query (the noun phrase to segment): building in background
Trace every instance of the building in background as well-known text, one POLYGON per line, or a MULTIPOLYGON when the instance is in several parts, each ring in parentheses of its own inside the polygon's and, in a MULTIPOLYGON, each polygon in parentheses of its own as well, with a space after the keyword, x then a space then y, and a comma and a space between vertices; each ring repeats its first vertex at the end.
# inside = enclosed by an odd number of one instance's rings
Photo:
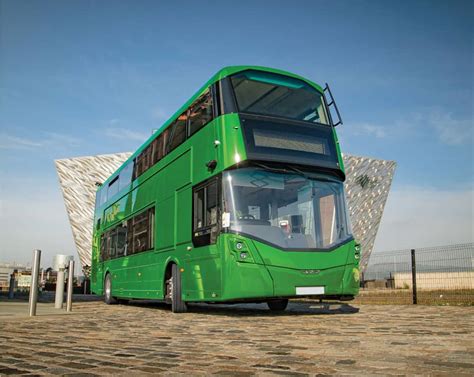
MULTIPOLYGON (((88 276, 88 270, 91 263, 92 238, 93 218, 97 185, 103 182, 130 157, 131 153, 118 153, 114 154, 93 156, 56 160, 55 163, 75 243, 84 274, 88 276)), ((373 248, 385 205, 388 196, 396 166, 396 162, 365 157, 344 155, 344 161, 346 173, 346 195, 355 239, 360 243, 362 248, 361 265, 362 271, 366 267, 373 248)))
POLYGON ((10 283, 10 279, 11 275, 16 271, 16 276, 20 276, 24 273, 30 274, 30 267, 21 264, 11 263, 6 263, 0 262, 0 291, 8 291, 10 283))

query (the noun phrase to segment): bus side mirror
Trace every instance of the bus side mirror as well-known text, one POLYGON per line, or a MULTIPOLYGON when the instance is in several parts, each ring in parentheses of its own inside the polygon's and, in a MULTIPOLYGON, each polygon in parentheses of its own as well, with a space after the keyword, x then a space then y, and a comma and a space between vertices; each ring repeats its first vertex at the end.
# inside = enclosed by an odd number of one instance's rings
POLYGON ((212 171, 216 168, 217 164, 217 160, 210 160, 210 161, 206 163, 207 168, 212 171))

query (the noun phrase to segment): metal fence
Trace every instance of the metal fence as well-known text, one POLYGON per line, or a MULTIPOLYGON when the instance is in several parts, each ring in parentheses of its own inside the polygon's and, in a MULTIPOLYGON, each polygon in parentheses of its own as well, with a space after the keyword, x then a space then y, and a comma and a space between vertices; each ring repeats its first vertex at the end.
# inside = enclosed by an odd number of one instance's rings
POLYGON ((457 304, 474 305, 474 243, 445 246, 372 253, 366 269, 361 276, 361 291, 358 300, 365 303, 424 304, 457 305, 457 304))

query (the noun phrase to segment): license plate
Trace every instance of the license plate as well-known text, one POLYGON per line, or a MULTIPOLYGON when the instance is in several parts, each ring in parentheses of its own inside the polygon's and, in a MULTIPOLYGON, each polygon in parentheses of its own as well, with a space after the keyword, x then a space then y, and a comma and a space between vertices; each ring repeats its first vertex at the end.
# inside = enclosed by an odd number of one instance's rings
POLYGON ((325 292, 325 288, 321 286, 319 287, 296 287, 296 295, 323 295, 325 292))

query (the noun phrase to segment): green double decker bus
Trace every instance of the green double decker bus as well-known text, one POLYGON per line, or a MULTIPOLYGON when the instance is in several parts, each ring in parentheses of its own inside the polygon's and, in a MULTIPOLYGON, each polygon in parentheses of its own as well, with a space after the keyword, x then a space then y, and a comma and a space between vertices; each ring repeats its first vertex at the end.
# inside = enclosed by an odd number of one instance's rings
POLYGON ((215 75, 114 173, 97 190, 93 234, 91 279, 93 292, 103 295, 107 304, 133 299, 159 299, 170 303, 173 312, 186 312, 188 303, 199 302, 217 303, 266 302, 271 310, 285 310, 289 298, 302 297, 349 300, 358 293, 360 248, 353 238, 344 193, 345 174, 335 127, 341 121, 333 122, 330 109, 334 103, 328 87, 324 89, 309 80, 288 72, 256 66, 236 66, 222 69, 215 75))

